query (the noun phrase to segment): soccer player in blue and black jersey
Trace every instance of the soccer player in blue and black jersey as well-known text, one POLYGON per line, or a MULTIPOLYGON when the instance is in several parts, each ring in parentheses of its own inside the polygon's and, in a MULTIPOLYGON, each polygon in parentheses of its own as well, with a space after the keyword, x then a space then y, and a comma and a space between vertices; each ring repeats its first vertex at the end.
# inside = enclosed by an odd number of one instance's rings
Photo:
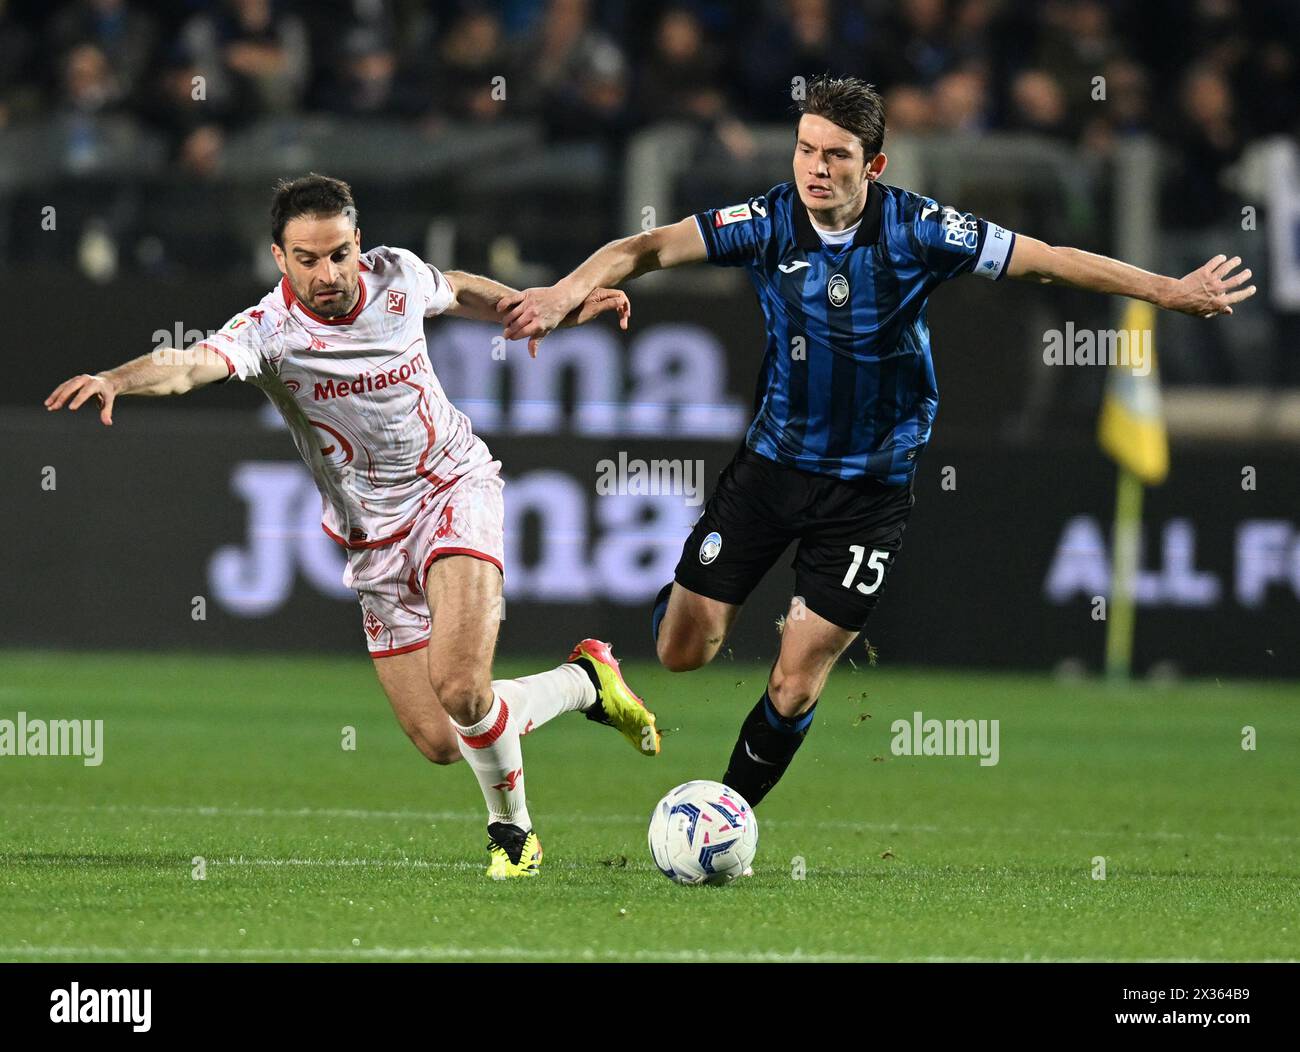
POLYGON ((527 290, 502 301, 507 338, 541 338, 596 287, 611 286, 652 270, 699 262, 747 268, 765 317, 767 334, 755 416, 735 457, 725 470, 685 546, 672 583, 657 598, 653 621, 658 657, 673 672, 698 668, 714 658, 747 596, 785 548, 796 541, 795 590, 804 607, 786 620, 779 652, 763 695, 744 721, 723 781, 756 806, 785 772, 810 727, 817 699, 835 662, 864 627, 893 567, 913 501, 912 482, 918 458, 928 442, 938 400, 926 313, 928 298, 944 281, 966 274, 1058 284, 1141 299, 1166 309, 1204 317, 1225 314, 1256 291, 1239 259, 1217 256, 1181 279, 1160 276, 1103 256, 1045 243, 879 180, 886 168, 883 105, 873 87, 855 79, 819 78, 808 85, 795 138, 792 180, 748 200, 607 244, 552 288, 527 290))

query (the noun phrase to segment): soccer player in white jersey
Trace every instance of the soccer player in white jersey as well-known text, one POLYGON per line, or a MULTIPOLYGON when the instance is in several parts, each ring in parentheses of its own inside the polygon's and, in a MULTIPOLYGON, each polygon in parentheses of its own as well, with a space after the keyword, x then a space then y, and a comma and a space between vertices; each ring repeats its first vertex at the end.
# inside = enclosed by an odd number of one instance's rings
MULTIPOLYGON (((424 337, 424 318, 442 314, 500 322, 497 305, 514 290, 481 276, 435 269, 404 248, 379 247, 363 253, 352 190, 339 180, 313 174, 277 185, 272 210, 272 251, 284 279, 254 307, 237 314, 212 338, 184 352, 166 348, 102 373, 76 376, 59 385, 44 402, 50 411, 99 399, 102 424, 111 425, 115 398, 121 395, 174 395, 234 377, 256 384, 280 411, 323 497, 322 528, 348 552, 344 582, 359 593, 365 637, 379 678, 403 729, 429 761, 447 765, 464 757, 478 779, 489 813, 490 878, 535 876, 543 854, 527 809, 520 738, 561 713, 574 710, 616 728, 644 755, 657 755, 661 744, 654 717, 625 683, 607 643, 584 639, 558 668, 514 681, 490 679, 503 591, 503 503, 499 464, 445 395, 430 365, 424 337)), ((630 308, 623 292, 597 288, 564 322, 572 326, 614 311, 625 329, 630 308)))

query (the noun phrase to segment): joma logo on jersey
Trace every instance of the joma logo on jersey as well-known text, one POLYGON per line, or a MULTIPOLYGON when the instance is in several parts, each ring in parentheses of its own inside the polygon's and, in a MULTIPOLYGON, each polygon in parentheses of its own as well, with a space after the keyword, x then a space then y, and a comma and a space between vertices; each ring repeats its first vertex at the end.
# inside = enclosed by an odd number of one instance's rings
POLYGON ((388 290, 386 311, 393 314, 404 315, 406 303, 406 292, 397 290, 388 290))
POLYGON ((323 383, 317 382, 313 390, 313 400, 318 401, 381 390, 407 380, 412 376, 428 369, 427 358, 421 353, 411 361, 397 368, 384 371, 366 372, 351 381, 336 381, 332 378, 323 383))

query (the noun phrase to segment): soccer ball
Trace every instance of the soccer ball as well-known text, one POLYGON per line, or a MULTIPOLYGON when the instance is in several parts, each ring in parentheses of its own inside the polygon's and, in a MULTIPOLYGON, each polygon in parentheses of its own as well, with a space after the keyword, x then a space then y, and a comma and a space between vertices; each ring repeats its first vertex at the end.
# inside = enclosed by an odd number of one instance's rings
POLYGON ((751 864, 756 852, 758 837, 757 819, 741 795, 721 783, 697 779, 674 788, 656 806, 651 816, 648 831, 649 846, 656 866, 671 880, 684 885, 704 884, 725 885, 741 875, 751 864))

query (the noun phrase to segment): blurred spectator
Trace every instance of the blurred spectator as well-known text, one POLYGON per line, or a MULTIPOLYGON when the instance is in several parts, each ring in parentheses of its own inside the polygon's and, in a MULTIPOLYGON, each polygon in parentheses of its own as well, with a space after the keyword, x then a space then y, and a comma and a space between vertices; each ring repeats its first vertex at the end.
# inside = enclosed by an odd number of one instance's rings
POLYGON ((636 110, 639 118, 647 122, 662 120, 686 120, 713 122, 725 114, 728 108, 720 55, 706 43, 700 22, 692 12, 684 8, 673 8, 664 13, 658 25, 651 50, 639 73, 636 97, 636 110))
POLYGON ((514 61, 506 46, 500 20, 493 12, 477 9, 467 12, 447 25, 436 52, 436 65, 429 84, 428 103, 438 112, 456 120, 488 121, 507 115, 515 115, 526 101, 516 95, 524 88, 514 74, 514 61), (496 77, 505 78, 494 83, 496 77))
POLYGON ((1059 82, 1053 75, 1042 69, 1029 69, 1017 75, 1012 82, 1008 126, 1014 130, 1036 133, 1057 138, 1068 138, 1074 134, 1065 94, 1059 82))
POLYGON ((1050 72, 1068 114, 1058 126, 1068 126, 1071 135, 1075 133, 1110 104, 1110 83, 1098 81, 1109 63, 1123 56, 1123 46, 1114 29, 1109 9, 1101 0, 1055 0, 1044 7, 1043 26, 1036 56, 1038 69, 1050 72), (1105 99, 1098 98, 1103 82, 1105 87, 1105 99))
POLYGON ((49 35, 55 53, 62 54, 81 44, 94 44, 112 68, 118 91, 124 96, 132 95, 140 84, 154 43, 155 27, 151 18, 122 0, 77 0, 53 16, 49 35))
POLYGON ((403 116, 412 114, 418 107, 401 74, 397 53, 388 34, 380 26, 354 25, 344 33, 331 69, 322 72, 323 86, 319 93, 319 108, 345 115, 403 116))
POLYGON ((972 66, 943 75, 936 83, 931 94, 932 121, 935 126, 944 132, 977 133, 988 126, 990 107, 986 77, 979 68, 972 66))
POLYGON ((70 48, 63 60, 60 96, 60 105, 66 112, 84 116, 92 116, 112 110, 121 100, 124 94, 122 85, 104 53, 93 43, 83 43, 70 48))
POLYGON ((772 121, 789 120, 793 108, 793 82, 798 77, 805 81, 822 72, 844 75, 861 67, 845 44, 830 0, 784 0, 775 18, 755 21, 755 29, 742 50, 741 74, 745 91, 743 102, 746 114, 756 120, 772 121))
POLYGON ((205 77, 208 98, 219 103, 238 120, 248 120, 260 115, 292 111, 302 99, 310 58, 305 27, 296 16, 283 13, 268 0, 224 0, 214 13, 196 16, 184 28, 184 42, 205 77))
POLYGON ((206 81, 192 57, 183 47, 176 45, 160 56, 142 111, 148 122, 168 140, 172 160, 188 173, 201 177, 213 176, 218 169, 223 138, 221 126, 227 116, 222 100, 208 97, 206 81))
POLYGON ((948 10, 943 0, 900 0, 886 24, 873 36, 869 46, 871 78, 885 88, 908 85, 929 87, 954 68, 959 58, 954 42, 948 10))
POLYGON ((311 60, 306 96, 310 108, 349 112, 358 107, 364 112, 388 113, 380 86, 385 80, 385 52, 393 56, 394 72, 391 83, 394 94, 400 90, 404 56, 398 48, 409 45, 421 56, 431 51, 432 23, 423 11, 401 19, 396 5, 401 0, 315 0, 311 3, 296 3, 294 9, 307 31, 311 60), (365 99, 359 103, 348 96, 348 89, 359 86, 365 99))
POLYGON ((105 163, 120 147, 124 130, 122 121, 111 122, 106 120, 119 106, 122 96, 121 87, 104 54, 94 44, 85 43, 72 47, 60 66, 59 111, 58 127, 62 138, 63 163, 71 171, 78 173, 90 172, 105 163))
MULTIPOLYGON (((1241 108, 1252 134, 1261 137, 1278 134, 1300 134, 1300 68, 1295 43, 1300 31, 1293 25, 1289 43, 1286 36, 1261 41, 1241 65, 1236 80, 1236 92, 1241 101, 1241 108)), ((1293 18, 1300 23, 1300 9, 1293 11, 1293 18)))
POLYGON ((1002 8, 1002 0, 958 0, 951 16, 952 27, 952 45, 958 62, 963 65, 987 63, 995 50, 997 29, 995 24, 1002 8))
POLYGON ((922 133, 932 131, 934 126, 934 109, 930 94, 925 88, 912 85, 898 85, 884 93, 887 133, 897 132, 922 133))
POLYGON ((220 128, 210 123, 199 127, 185 137, 181 144, 178 160, 181 170, 187 174, 202 179, 210 179, 219 173, 224 141, 224 136, 220 128))
POLYGON ((658 25, 652 50, 639 74, 636 98, 636 110, 639 121, 647 123, 664 120, 685 121, 701 124, 714 133, 733 157, 747 160, 756 150, 752 136, 733 112, 728 98, 721 54, 707 42, 702 24, 693 12, 685 8, 672 8, 663 14, 658 25))
POLYGON ((1148 131, 1150 118, 1147 75, 1143 68, 1134 62, 1124 58, 1112 60, 1103 70, 1107 91, 1106 100, 1085 123, 1081 142, 1090 151, 1102 155, 1111 154, 1118 139, 1148 131))
POLYGON ((8 0, 0 0, 0 131, 13 119, 36 110, 41 98, 33 81, 30 63, 35 49, 34 36, 15 16, 8 0))
POLYGON ((1170 134, 1171 158, 1171 177, 1165 181, 1161 222, 1166 226, 1177 229, 1198 229, 1221 222, 1237 209, 1237 204, 1223 182, 1223 171, 1239 158, 1243 145, 1239 122, 1235 114, 1231 87, 1222 73, 1206 65, 1190 70, 1181 83, 1178 120, 1170 134))
POLYGON ((591 138, 622 132, 628 93, 626 61, 616 42, 592 24, 590 0, 548 0, 541 23, 521 44, 521 60, 524 67, 525 106, 544 120, 554 135, 567 138, 591 138))

